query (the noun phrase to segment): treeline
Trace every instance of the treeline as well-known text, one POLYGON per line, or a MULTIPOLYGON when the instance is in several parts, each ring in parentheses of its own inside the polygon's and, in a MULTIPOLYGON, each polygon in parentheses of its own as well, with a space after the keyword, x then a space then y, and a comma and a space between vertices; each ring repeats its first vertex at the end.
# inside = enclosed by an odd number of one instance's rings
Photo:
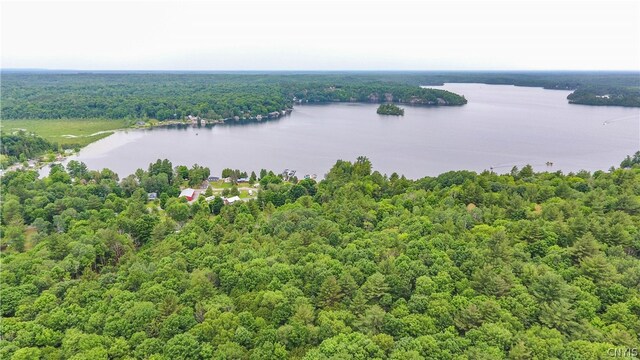
POLYGON ((300 83, 290 83, 283 86, 289 95, 294 97, 300 102, 322 103, 329 102, 370 102, 374 103, 389 102, 417 105, 462 105, 468 103, 464 97, 445 90, 435 89, 427 89, 416 86, 411 86, 400 84, 382 83, 374 82, 361 84, 343 81, 337 85, 329 85, 320 82, 300 83))
POLYGON ((640 72, 599 72, 592 71, 588 72, 512 72, 502 73, 498 72, 458 73, 451 72, 439 73, 419 77, 422 85, 433 84, 439 84, 447 82, 477 82, 491 84, 541 87, 548 89, 576 90, 567 96, 570 103, 575 104, 610 106, 640 107, 640 72))
POLYGON ((568 95, 569 102, 574 104, 597 105, 610 105, 630 107, 640 107, 640 88, 601 86, 585 86, 579 88, 572 93, 568 95))
POLYGON ((3 96, 2 113, 5 119, 38 118, 46 119, 71 118, 155 119, 160 120, 181 119, 191 115, 213 120, 235 118, 245 120, 293 107, 293 97, 305 102, 352 101, 367 102, 384 102, 385 96, 392 95, 395 101, 428 105, 460 105, 467 102, 461 96, 442 90, 427 90, 414 85, 373 80, 366 77, 325 77, 321 75, 308 75, 301 78, 282 75, 174 74, 157 73, 153 74, 93 74, 87 73, 71 74, 3 73, 1 87, 3 96))
POLYGON ((630 168, 636 166, 640 166, 640 150, 633 155, 633 157, 628 155, 621 163, 620 166, 623 168, 630 168))
MULTIPOLYGON (((326 79, 336 82, 343 80, 354 81, 380 82, 384 83, 393 82, 418 86, 423 85, 441 85, 445 83, 482 83, 500 85, 511 85, 533 87, 540 87, 548 89, 577 90, 568 97, 570 103, 595 105, 640 106, 640 72, 628 71, 513 71, 506 72, 502 71, 456 72, 446 71, 427 71, 423 72, 371 72, 324 74, 326 79), (602 95, 614 95, 607 98, 602 95)), ((286 79, 290 82, 304 81, 305 74, 291 75, 286 79)))
POLYGON ((3 72, 0 86, 3 95, 2 112, 4 119, 35 118, 49 119, 68 118, 156 119, 161 120, 181 119, 191 115, 213 120, 235 118, 247 120, 292 107, 295 99, 300 102, 392 102, 427 105, 460 105, 466 103, 465 98, 444 90, 422 89, 419 85, 440 85, 446 82, 476 82, 575 90, 569 97, 570 102, 582 104, 636 106, 640 103, 640 74, 633 72, 399 72, 317 73, 270 73, 260 74, 238 73, 222 74, 190 73, 36 73, 3 72))
POLYGON ((257 115, 281 110, 291 105, 291 100, 284 97, 277 87, 255 81, 240 81, 212 76, 200 76, 156 74, 150 75, 126 74, 2 74, 2 91, 3 95, 2 108, 3 117, 8 119, 29 118, 53 119, 58 118, 111 118, 115 119, 132 118, 140 119, 145 118, 162 120, 181 119, 188 115, 200 116, 207 119, 219 119, 252 114, 257 115))
POLYGON ((186 182, 184 171, 163 160, 120 181, 111 170, 89 171, 79 163, 53 167, 50 176, 41 180, 34 171, 9 172, 2 179, 2 201, 0 292, 1 329, 0 358, 12 359, 410 359, 606 359, 612 350, 640 347, 640 167, 570 174, 533 172, 529 165, 505 175, 459 171, 413 181, 394 174, 388 177, 372 170, 371 163, 363 156, 354 162, 338 161, 323 181, 286 182, 268 171, 261 172, 259 199, 230 205, 199 199, 190 205, 167 190, 164 200, 147 201, 147 191, 186 182))
POLYGON ((1 148, 0 155, 0 164, 3 166, 7 166, 19 161, 26 161, 30 159, 36 158, 47 153, 57 151, 59 146, 50 142, 34 134, 31 134, 24 131, 17 131, 17 132, 9 134, 2 132, 0 135, 0 144, 1 148))

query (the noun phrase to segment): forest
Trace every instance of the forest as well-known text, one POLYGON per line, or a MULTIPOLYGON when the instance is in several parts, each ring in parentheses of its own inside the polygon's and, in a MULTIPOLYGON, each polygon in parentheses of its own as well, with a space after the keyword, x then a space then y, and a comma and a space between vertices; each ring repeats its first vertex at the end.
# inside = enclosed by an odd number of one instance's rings
POLYGON ((400 116, 404 115, 404 109, 401 108, 394 104, 382 104, 378 107, 377 112, 377 114, 386 115, 393 115, 400 116))
POLYGON ((4 119, 50 119, 73 118, 146 119, 166 120, 171 119, 182 119, 189 115, 215 120, 237 117, 241 120, 247 120, 292 107, 294 103, 318 103, 347 101, 380 103, 385 101, 407 103, 417 105, 462 105, 467 102, 465 98, 445 90, 423 89, 416 85, 398 82, 388 79, 380 79, 365 77, 307 75, 300 77, 275 74, 208 74, 190 73, 182 74, 160 73, 3 73, 1 87, 3 96, 2 115, 4 119))
POLYGON ((35 171, 12 171, 2 176, 2 197, 0 293, 0 359, 359 359, 607 359, 613 351, 628 351, 640 347, 640 152, 623 160, 622 167, 591 173, 533 172, 530 165, 507 173, 457 171, 411 181, 397 174, 381 175, 366 157, 336 163, 322 180, 287 181, 264 169, 259 176, 260 190, 257 199, 225 205, 217 198, 209 204, 202 196, 192 203, 176 197, 179 189, 204 180, 209 170, 196 166, 190 169, 162 159, 122 179, 108 169, 95 171, 78 162, 53 166, 49 176, 41 179, 35 171), (158 199, 149 201, 147 193, 158 192, 158 199))
POLYGON ((239 117, 238 121, 249 121, 257 116, 291 108, 295 103, 364 102, 382 103, 387 102, 418 105, 463 105, 468 101, 462 96, 443 90, 419 88, 420 86, 441 85, 446 82, 463 82, 542 87, 549 89, 575 90, 568 97, 569 103, 597 105, 640 106, 640 74, 636 72, 391 72, 213 72, 26 72, 4 70, 0 87, 3 97, 1 108, 3 119, 85 119, 96 118, 119 119, 152 119, 161 120, 182 119, 189 115, 215 120, 239 117))
POLYGON ((30 134, 23 131, 17 131, 17 132, 10 134, 4 132, 0 134, 0 166, 4 167, 19 161, 26 161, 30 159, 36 158, 48 152, 53 152, 58 150, 58 145, 50 142, 34 134, 30 134))
POLYGON ((593 86, 586 86, 578 89, 569 95, 568 94, 569 103, 592 105, 612 105, 632 107, 640 107, 640 87, 631 87, 593 86))

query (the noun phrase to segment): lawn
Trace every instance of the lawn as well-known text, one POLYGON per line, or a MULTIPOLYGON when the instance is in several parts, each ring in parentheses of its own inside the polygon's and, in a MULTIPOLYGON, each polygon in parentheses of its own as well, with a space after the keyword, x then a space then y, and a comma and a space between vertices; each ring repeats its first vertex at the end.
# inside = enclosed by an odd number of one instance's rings
POLYGON ((30 119, 28 120, 2 120, 1 124, 3 132, 11 132, 17 130, 24 129, 29 132, 33 132, 49 141, 69 146, 77 145, 81 147, 110 135, 115 130, 126 127, 124 120, 100 119, 30 119))

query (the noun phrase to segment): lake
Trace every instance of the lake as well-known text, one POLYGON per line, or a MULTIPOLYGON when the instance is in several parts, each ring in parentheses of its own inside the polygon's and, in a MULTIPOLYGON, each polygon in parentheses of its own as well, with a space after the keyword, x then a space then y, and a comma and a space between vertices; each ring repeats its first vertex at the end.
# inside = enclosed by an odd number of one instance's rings
POLYGON ((527 87, 456 83, 438 87, 464 95, 470 103, 460 107, 421 107, 405 106, 405 115, 399 117, 376 115, 377 105, 344 103, 296 106, 291 115, 272 121, 242 125, 218 125, 210 127, 161 128, 120 131, 81 150, 78 155, 68 158, 84 162, 91 169, 110 168, 123 177, 159 158, 167 158, 176 166, 198 164, 209 167, 213 175, 218 175, 226 167, 258 172, 262 167, 279 172, 286 168, 296 170, 299 178, 307 174, 324 175, 338 159, 354 160, 361 154, 371 159, 374 169, 387 174, 397 172, 411 178, 436 175, 446 171, 463 169, 478 171, 492 168, 497 172, 507 172, 514 166, 532 165, 539 171, 607 170, 610 166, 618 166, 624 157, 640 149, 640 108, 601 107, 567 104, 566 96, 571 92, 527 87), (553 166, 546 166, 545 162, 553 162, 553 166))

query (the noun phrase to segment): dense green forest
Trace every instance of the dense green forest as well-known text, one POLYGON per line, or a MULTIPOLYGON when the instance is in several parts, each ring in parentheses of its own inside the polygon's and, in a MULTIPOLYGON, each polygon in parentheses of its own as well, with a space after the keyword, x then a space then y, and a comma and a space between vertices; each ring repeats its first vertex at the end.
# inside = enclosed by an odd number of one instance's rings
POLYGON ((593 105, 613 105, 633 107, 640 107, 640 87, 635 87, 589 86, 579 88, 568 96, 570 103, 593 105))
POLYGON ((386 115, 394 115, 399 116, 404 115, 404 109, 401 108, 394 104, 382 104, 378 107, 377 112, 377 114, 386 115))
POLYGON ((34 134, 29 134, 23 131, 19 131, 11 134, 0 133, 0 165, 3 166, 12 164, 18 161, 27 161, 25 160, 36 158, 46 153, 56 151, 58 150, 58 145, 50 142, 34 134))
POLYGON ((313 72, 222 73, 110 72, 97 73, 83 72, 21 72, 3 71, 0 85, 3 96, 1 107, 3 119, 109 118, 118 119, 128 118, 137 119, 146 118, 162 120, 179 119, 192 115, 214 120, 237 117, 242 121, 290 108, 296 103, 346 102, 389 102, 422 105, 461 105, 467 103, 465 98, 444 90, 422 89, 419 85, 440 85, 446 82, 474 82, 523 86, 536 86, 552 89, 577 90, 569 96, 570 103, 600 105, 640 106, 640 75, 636 72, 339 72, 335 73, 313 72))
POLYGON ((2 219, 0 359, 406 359, 606 359, 613 352, 640 347, 640 177, 639 152, 621 168, 587 173, 535 172, 528 166, 504 175, 459 171, 416 180, 373 172, 371 163, 363 156, 353 163, 339 160, 322 181, 290 183, 263 169, 260 173, 261 190, 256 200, 225 205, 217 198, 209 204, 201 197, 192 204, 176 198, 179 188, 203 180, 209 169, 176 167, 165 159, 120 180, 111 170, 91 171, 78 162, 54 166, 48 178, 39 179, 35 171, 8 172, 2 179, 2 219), (147 192, 157 192, 160 199, 148 201, 147 192))
POLYGON ((399 102, 420 105, 461 105, 467 103, 464 98, 445 90, 423 89, 416 85, 396 82, 367 77, 343 77, 312 75, 302 76, 234 74, 172 74, 164 73, 142 74, 93 74, 89 73, 71 74, 3 73, 1 86, 2 96, 2 116, 6 119, 35 118, 49 119, 64 118, 146 118, 162 120, 183 118, 188 115, 200 116, 206 119, 228 119, 236 116, 240 119, 248 119, 293 107, 294 102, 315 103, 346 101, 379 103, 385 101, 399 102))

